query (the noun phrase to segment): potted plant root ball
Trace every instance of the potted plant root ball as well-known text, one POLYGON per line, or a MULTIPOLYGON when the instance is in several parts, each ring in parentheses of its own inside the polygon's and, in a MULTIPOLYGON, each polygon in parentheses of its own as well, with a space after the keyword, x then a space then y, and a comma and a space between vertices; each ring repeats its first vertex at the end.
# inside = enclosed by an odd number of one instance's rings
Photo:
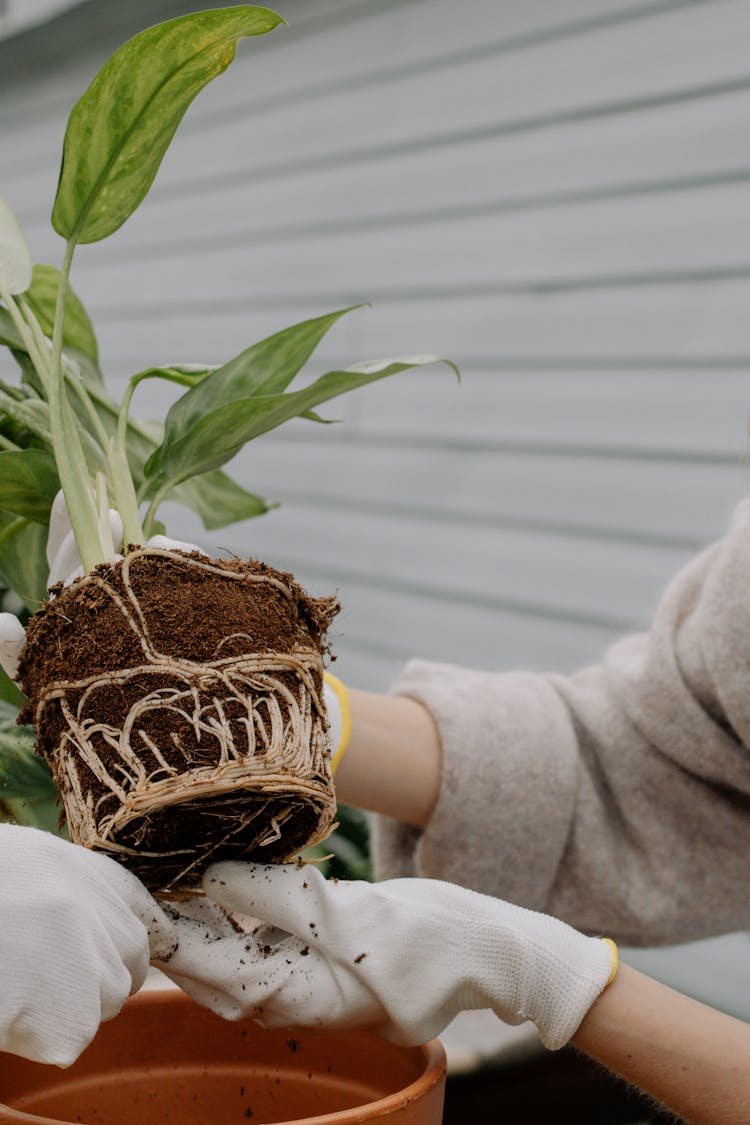
POLYGON ((123 224, 146 195, 179 122, 195 95, 231 63, 240 38, 270 32, 282 19, 265 8, 242 6, 192 14, 149 28, 113 54, 70 113, 51 224, 66 242, 60 269, 32 264, 25 240, 7 206, 0 206, 0 337, 20 366, 19 384, 0 386, 0 570, 8 577, 7 543, 15 543, 20 593, 28 595, 29 572, 46 535, 53 498, 61 488, 84 569, 81 579, 55 589, 30 620, 19 676, 26 698, 20 720, 35 724, 39 747, 58 786, 71 839, 121 860, 157 893, 194 888, 208 863, 225 858, 285 859, 327 835, 336 816, 321 692, 327 630, 338 607, 334 597, 312 598, 292 576, 253 559, 222 559, 153 544, 160 506, 168 498, 190 506, 211 529, 267 511, 267 505, 222 470, 247 442, 296 417, 319 421, 316 408, 337 395, 437 359, 430 355, 354 364, 289 389, 317 345, 346 309, 306 320, 254 344, 222 366, 164 365, 133 374, 119 404, 109 394, 101 371, 93 326, 68 283, 75 247, 106 238, 123 224), (134 391, 146 379, 165 379, 185 388, 160 425, 142 422, 130 411, 134 391), (113 507, 122 517, 124 551, 116 554, 107 513, 113 507))
POLYGON ((324 634, 338 606, 333 598, 311 599, 292 577, 253 560, 224 561, 170 550, 137 548, 115 564, 103 564, 55 596, 31 620, 19 678, 29 701, 20 719, 36 726, 39 747, 63 796, 69 830, 74 840, 120 857, 149 887, 164 890, 190 887, 213 859, 235 855, 282 859, 326 837, 335 817, 322 697, 324 634))

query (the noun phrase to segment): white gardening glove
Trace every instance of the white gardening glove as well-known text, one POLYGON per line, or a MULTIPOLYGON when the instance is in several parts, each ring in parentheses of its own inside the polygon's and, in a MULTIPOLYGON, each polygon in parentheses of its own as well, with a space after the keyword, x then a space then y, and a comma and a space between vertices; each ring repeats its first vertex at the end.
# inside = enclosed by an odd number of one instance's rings
MULTIPOLYGON (((60 582, 68 585, 83 575, 80 555, 73 531, 62 491, 58 491, 51 509, 46 551, 49 573, 47 584, 50 587, 60 582)), ((122 542, 122 520, 116 509, 109 509, 109 532, 111 536, 113 548, 113 558, 117 558, 122 542)))
POLYGON ((36 829, 0 823, 0 1049, 40 1062, 69 1066, 95 1036, 101 1022, 116 1016, 128 996, 141 987, 149 967, 149 936, 155 956, 163 960, 176 945, 175 928, 136 877, 110 859, 36 829))
POLYGON ((460 1010, 491 1008, 506 1024, 534 1021, 546 1046, 558 1049, 572 1037, 587 1011, 610 980, 617 950, 598 938, 586 937, 555 919, 446 883, 415 878, 374 883, 325 880, 313 866, 246 864, 226 861, 210 867, 203 879, 207 895, 224 909, 259 918, 279 930, 250 936, 212 932, 189 921, 175 923, 180 945, 170 962, 158 966, 196 1000, 228 1019, 251 1017, 267 1028, 294 1026, 341 1028, 367 1026, 402 1044, 419 1044, 440 1033, 460 1010))
MULTIPOLYGON (((46 552, 49 571, 47 586, 51 587, 60 582, 67 586, 84 574, 81 560, 62 491, 56 494, 51 511, 46 552)), ((0 613, 0 664, 10 679, 15 680, 21 655, 25 642, 25 631, 17 617, 9 613, 0 613)), ((109 509, 109 528, 114 552, 112 556, 113 560, 119 559, 123 533, 121 517, 115 509, 109 509)), ((157 535, 147 541, 146 546, 190 552, 195 551, 205 553, 196 545, 157 535)))

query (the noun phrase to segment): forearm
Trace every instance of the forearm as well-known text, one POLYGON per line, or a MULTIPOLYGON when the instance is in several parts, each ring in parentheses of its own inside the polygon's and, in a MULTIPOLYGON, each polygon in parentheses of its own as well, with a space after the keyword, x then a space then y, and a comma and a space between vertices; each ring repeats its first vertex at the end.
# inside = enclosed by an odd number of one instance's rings
POLYGON ((421 828, 426 824, 437 800, 440 782, 441 754, 437 727, 429 711, 419 703, 409 698, 350 690, 351 728, 350 742, 336 775, 336 787, 339 800, 421 828))
POLYGON ((623 964, 613 983, 603 992, 587 1014, 572 1040, 579 1048, 695 1125, 739 1125, 750 1120, 750 1026, 672 990, 623 964))

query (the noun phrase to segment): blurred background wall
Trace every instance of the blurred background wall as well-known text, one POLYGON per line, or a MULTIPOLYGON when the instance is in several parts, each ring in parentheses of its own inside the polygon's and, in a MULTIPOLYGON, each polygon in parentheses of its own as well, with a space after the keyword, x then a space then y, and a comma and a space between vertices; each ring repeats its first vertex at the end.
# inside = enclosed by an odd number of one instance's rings
MULTIPOLYGON (((317 594, 338 589, 344 608, 335 631, 338 672, 353 685, 384 689, 410 654, 480 666, 570 669, 597 658, 611 638, 648 621, 664 582, 699 548, 723 530, 734 504, 747 492, 746 436, 750 388, 750 63, 750 4, 732 0, 278 0, 290 27, 240 44, 237 62, 191 107, 145 204, 115 237, 78 253, 72 278, 98 329, 106 374, 116 388, 142 366, 171 361, 221 362, 263 336, 298 320, 362 301, 373 306, 351 314, 333 330, 310 371, 398 353, 439 352, 460 364, 463 383, 440 368, 405 375, 329 405, 336 428, 298 422, 252 444, 231 468, 246 486, 283 506, 263 518, 209 536, 184 509, 165 508, 171 534, 265 559, 295 573, 317 594)), ((60 264, 61 244, 49 225, 66 114, 106 57, 127 37, 159 19, 212 6, 207 0, 94 0, 66 6, 6 0, 0 56, 1 188, 25 225, 36 259, 60 264)), ((721 985, 727 949, 748 961, 744 935, 670 961, 672 978, 738 1010, 738 969, 721 985)), ((148 382, 136 401, 138 413, 156 413, 171 394, 148 382)))

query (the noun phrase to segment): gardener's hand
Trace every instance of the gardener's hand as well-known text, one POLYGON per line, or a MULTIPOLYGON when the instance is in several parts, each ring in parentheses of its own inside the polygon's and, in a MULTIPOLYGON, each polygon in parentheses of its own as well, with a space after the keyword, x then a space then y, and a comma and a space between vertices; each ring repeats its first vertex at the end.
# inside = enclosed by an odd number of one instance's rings
POLYGON ((101 1022, 116 1016, 126 999, 143 984, 149 964, 149 934, 154 957, 166 958, 177 943, 173 926, 137 878, 109 858, 34 829, 0 823, 0 1049, 40 1062, 69 1066, 92 1040, 101 1022))
MULTIPOLYGON (((69 585, 83 574, 80 556, 62 491, 55 498, 51 510, 46 552, 49 571, 47 586, 51 587, 59 582, 69 585)), ((11 679, 15 681, 21 654, 25 641, 25 631, 17 617, 9 613, 0 613, 0 665, 11 679)), ((147 541, 146 546, 192 552, 205 553, 196 545, 157 535, 147 541)), ((109 509, 110 530, 115 551, 119 551, 122 545, 122 520, 116 509, 109 509)), ((116 554, 114 558, 119 559, 122 555, 116 554)))
POLYGON ((345 1028, 365 1025, 405 1045, 423 1042, 437 1034, 462 1010, 489 1008, 510 1025, 533 1020, 548 1048, 558 1048, 568 1041, 612 974, 617 952, 600 939, 586 937, 557 920, 446 883, 417 879, 394 880, 373 885, 365 882, 326 881, 313 866, 247 864, 228 862, 211 866, 203 879, 207 895, 224 909, 259 918, 279 930, 250 936, 199 930, 192 922, 175 922, 180 948, 163 970, 190 995, 227 1019, 251 1017, 268 1028, 290 1026, 345 1028))

